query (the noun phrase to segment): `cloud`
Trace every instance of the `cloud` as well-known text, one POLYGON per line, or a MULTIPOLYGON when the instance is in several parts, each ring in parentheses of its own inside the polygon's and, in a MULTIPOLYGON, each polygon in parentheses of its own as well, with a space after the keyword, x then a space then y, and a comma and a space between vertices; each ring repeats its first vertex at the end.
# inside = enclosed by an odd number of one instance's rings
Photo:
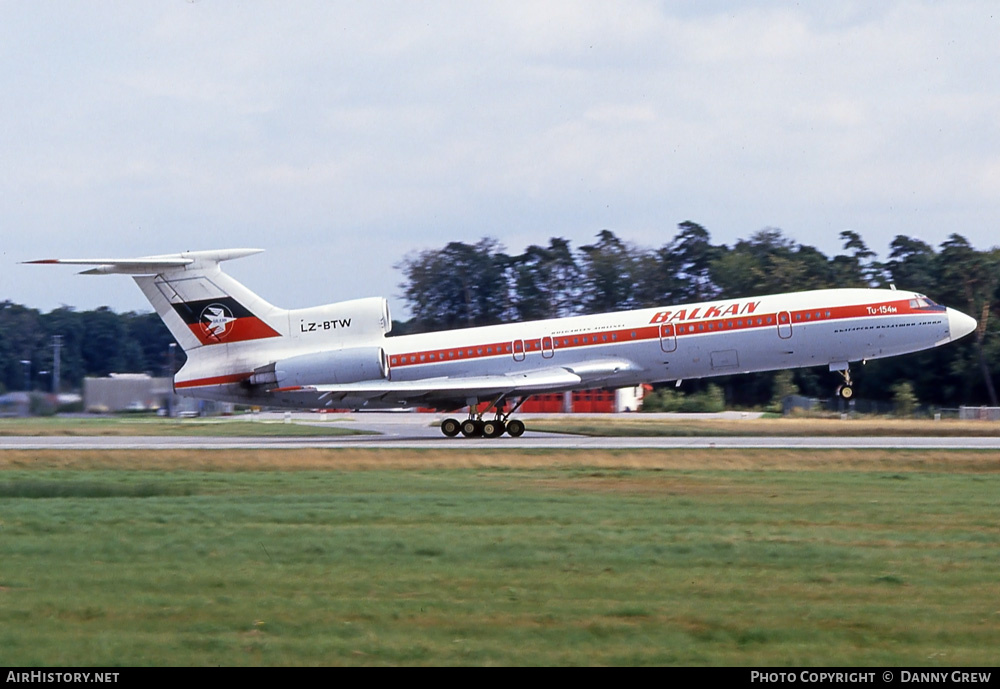
MULTIPOLYGON (((303 262, 318 267, 292 270, 275 288, 274 302, 308 303, 316 281, 345 296, 394 291, 399 278, 392 268, 407 251, 493 234, 514 250, 563 235, 579 247, 605 226, 638 245, 661 246, 682 219, 704 223, 716 241, 732 242, 765 226, 781 226, 788 235, 833 253, 838 231, 850 226, 882 254, 895 234, 918 236, 934 246, 956 229, 981 248, 991 245, 998 218, 998 79, 997 19, 991 2, 839 3, 791 7, 784 3, 663 3, 635 2, 455 3, 103 3, 100 7, 41 2, 11 6, 0 32, 0 75, 6 91, 0 106, 0 217, 12 261, 64 252, 133 255, 251 243, 271 248, 280 266, 303 262)), ((34 272, 0 282, 6 296, 48 308, 62 299, 106 299, 128 309, 142 306, 139 294, 62 275, 39 281, 34 272)), ((274 280, 270 254, 258 259, 261 280, 274 280)))

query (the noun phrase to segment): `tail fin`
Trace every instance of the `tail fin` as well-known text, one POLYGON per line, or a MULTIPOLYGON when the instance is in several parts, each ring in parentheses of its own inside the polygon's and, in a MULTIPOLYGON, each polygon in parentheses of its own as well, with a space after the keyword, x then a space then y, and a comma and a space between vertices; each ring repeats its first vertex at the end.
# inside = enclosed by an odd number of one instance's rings
POLYGON ((131 274, 158 314, 185 351, 218 344, 287 336, 288 330, 287 312, 268 303, 221 270, 220 262, 259 253, 259 249, 210 250, 128 259, 53 259, 28 262, 38 264, 94 265, 83 274, 131 274))

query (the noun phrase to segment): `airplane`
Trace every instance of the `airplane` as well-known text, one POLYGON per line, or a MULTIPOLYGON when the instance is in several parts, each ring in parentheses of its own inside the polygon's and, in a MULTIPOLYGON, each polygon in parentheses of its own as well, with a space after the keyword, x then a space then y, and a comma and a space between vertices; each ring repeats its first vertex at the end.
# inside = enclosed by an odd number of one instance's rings
POLYGON ((392 326, 387 299, 375 297, 291 310, 274 307, 221 270, 221 262, 258 254, 261 249, 228 249, 120 259, 47 259, 28 263, 95 266, 82 274, 131 274, 188 358, 173 380, 177 394, 246 405, 305 409, 328 408, 376 409, 426 407, 449 411, 469 406, 468 419, 446 418, 440 428, 447 437, 521 437, 526 424, 511 416, 531 395, 597 388, 615 388, 733 374, 823 366, 842 377, 837 393, 846 400, 854 394, 849 364, 933 348, 964 337, 977 327, 975 319, 917 293, 893 289, 841 288, 778 294, 389 337, 392 326))

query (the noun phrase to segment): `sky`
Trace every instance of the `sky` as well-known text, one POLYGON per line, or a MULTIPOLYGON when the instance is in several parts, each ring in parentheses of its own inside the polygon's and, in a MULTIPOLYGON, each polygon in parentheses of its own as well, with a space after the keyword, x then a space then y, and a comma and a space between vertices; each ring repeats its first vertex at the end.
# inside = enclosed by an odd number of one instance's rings
POLYGON ((512 253, 563 236, 579 249, 605 228, 638 247, 661 247, 689 220, 705 226, 714 242, 730 245, 770 226, 831 256, 841 251, 840 231, 854 229, 883 260, 894 237, 903 233, 937 247, 956 231, 981 250, 1000 244, 1000 9, 990 0, 938 2, 649 2, 640 0, 457 2, 142 0, 0 2, 0 298, 48 311, 64 304, 79 309, 150 310, 129 278, 79 276, 74 268, 20 265, 21 260, 60 257, 131 257, 200 249, 258 247, 267 252, 226 264, 225 269, 278 307, 294 308, 369 296, 387 296, 398 319, 407 317, 397 265, 415 252, 493 236, 512 253))

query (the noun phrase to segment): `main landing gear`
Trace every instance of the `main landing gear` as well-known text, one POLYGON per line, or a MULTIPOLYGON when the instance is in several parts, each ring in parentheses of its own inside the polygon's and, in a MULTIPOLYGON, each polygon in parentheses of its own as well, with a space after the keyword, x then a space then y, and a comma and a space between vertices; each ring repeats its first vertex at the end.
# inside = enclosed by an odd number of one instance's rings
POLYGON ((455 437, 460 433, 465 437, 476 437, 497 438, 506 433, 512 437, 520 437, 526 430, 524 423, 518 419, 509 418, 528 398, 524 396, 506 415, 502 410, 506 398, 502 396, 486 407, 483 412, 476 412, 476 404, 470 405, 469 418, 461 422, 453 418, 447 418, 442 422, 441 427, 443 434, 449 437, 455 437), (488 413, 491 409, 495 409, 495 418, 484 420, 483 416, 488 413))

